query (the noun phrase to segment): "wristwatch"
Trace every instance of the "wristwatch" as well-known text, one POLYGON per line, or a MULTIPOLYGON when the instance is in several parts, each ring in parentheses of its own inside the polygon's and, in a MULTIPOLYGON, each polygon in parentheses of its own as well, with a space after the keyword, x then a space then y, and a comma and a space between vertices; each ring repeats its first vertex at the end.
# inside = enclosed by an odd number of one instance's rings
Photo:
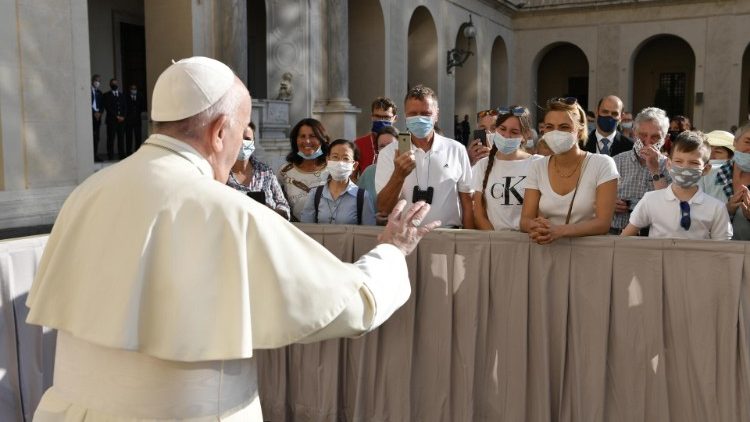
POLYGON ((663 173, 659 173, 651 176, 651 177, 654 182, 659 180, 666 177, 665 176, 663 173))

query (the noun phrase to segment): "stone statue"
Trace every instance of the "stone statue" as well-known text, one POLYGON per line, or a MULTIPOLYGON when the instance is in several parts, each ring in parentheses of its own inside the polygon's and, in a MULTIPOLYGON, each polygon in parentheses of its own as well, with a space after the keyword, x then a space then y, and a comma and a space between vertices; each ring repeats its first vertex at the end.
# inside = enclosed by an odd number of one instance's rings
POLYGON ((282 74, 280 83, 279 90, 276 100, 291 101, 293 97, 292 74, 288 72, 282 74))

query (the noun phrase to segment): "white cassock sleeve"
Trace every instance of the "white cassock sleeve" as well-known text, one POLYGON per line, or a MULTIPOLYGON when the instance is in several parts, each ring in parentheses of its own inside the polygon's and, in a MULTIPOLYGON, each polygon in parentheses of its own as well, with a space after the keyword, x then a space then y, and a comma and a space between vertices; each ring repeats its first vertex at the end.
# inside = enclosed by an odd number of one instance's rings
POLYGON ((360 289, 360 294, 352 297, 345 309, 335 320, 325 327, 300 341, 302 343, 310 343, 333 338, 359 335, 375 329, 385 322, 390 316, 408 300, 411 290, 406 263, 402 252, 394 246, 389 244, 381 244, 360 258, 355 265, 369 277, 360 289))

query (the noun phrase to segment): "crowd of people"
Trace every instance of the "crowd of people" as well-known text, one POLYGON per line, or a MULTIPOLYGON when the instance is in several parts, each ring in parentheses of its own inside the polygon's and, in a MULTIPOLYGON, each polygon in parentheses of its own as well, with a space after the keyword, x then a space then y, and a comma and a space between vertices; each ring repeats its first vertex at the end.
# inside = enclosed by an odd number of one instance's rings
MULTIPOLYGON (((459 141, 445 137, 436 126, 439 116, 438 98, 433 90, 420 84, 410 89, 403 100, 406 134, 402 134, 393 126, 399 117, 399 106, 389 98, 379 97, 372 102, 370 132, 352 141, 344 139, 331 140, 321 122, 311 118, 301 120, 291 129, 288 162, 275 174, 242 150, 228 184, 258 199, 291 221, 325 224, 381 225, 399 199, 415 202, 422 200, 432 205, 426 221, 440 221, 442 227, 487 230, 512 230, 526 232, 533 241, 544 245, 559 238, 609 234, 629 236, 704 239, 750 239, 750 125, 745 125, 732 134, 721 129, 705 133, 695 130, 686 116, 668 116, 665 111, 651 106, 634 115, 624 110, 623 100, 612 94, 599 99, 595 111, 586 111, 574 97, 552 98, 546 103, 540 123, 534 128, 528 108, 522 105, 504 106, 478 112, 474 134, 468 135, 468 119, 458 124, 459 141)), ((247 130, 246 142, 252 142, 252 130, 247 130)))
POLYGON ((110 90, 105 93, 101 91, 101 76, 96 74, 91 77, 91 106, 93 130, 93 147, 95 161, 103 161, 104 157, 96 154, 99 147, 101 122, 104 121, 106 128, 106 159, 112 161, 116 159, 123 159, 130 155, 139 148, 142 142, 142 116, 147 110, 145 95, 139 91, 136 84, 130 84, 128 92, 124 94, 120 89, 120 85, 118 80, 114 78, 110 79, 109 84, 110 90), (115 150, 115 138, 118 144, 115 150))

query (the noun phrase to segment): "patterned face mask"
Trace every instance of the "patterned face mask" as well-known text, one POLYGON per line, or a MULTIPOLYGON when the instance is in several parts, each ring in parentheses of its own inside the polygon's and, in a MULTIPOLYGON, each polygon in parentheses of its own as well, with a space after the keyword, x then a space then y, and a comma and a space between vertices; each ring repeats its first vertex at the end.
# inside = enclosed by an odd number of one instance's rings
POLYGON ((674 183, 680 187, 685 189, 690 188, 698 184, 703 172, 703 168, 692 168, 680 167, 673 164, 669 170, 670 175, 674 183))

